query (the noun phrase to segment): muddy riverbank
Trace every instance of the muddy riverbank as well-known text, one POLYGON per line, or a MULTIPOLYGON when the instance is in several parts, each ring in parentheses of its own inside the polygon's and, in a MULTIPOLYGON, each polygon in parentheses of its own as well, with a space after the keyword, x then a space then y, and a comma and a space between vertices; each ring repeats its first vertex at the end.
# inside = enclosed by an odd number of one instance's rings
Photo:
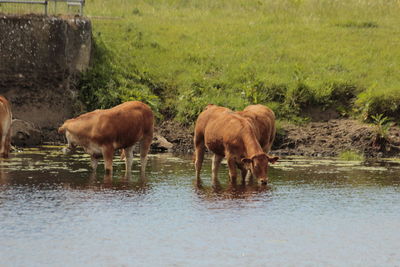
MULTIPOLYGON (((336 119, 325 122, 312 122, 302 125, 298 125, 287 123, 282 123, 279 127, 273 146, 271 153, 276 155, 283 156, 295 155, 302 156, 329 157, 337 157, 341 152, 350 151, 362 154, 366 157, 400 157, 400 127, 394 126, 387 131, 385 139, 378 136, 376 126, 368 124, 364 124, 356 120, 342 119, 336 119)), ((153 151, 161 152, 168 151, 180 153, 193 153, 193 126, 184 126, 175 121, 168 120, 157 124, 155 137, 152 146, 153 151)), ((41 131, 35 128, 35 132, 23 125, 15 128, 13 140, 15 146, 20 147, 26 146, 33 147, 44 143, 59 145, 65 143, 64 137, 57 133, 56 129, 46 129, 41 131)))
MULTIPOLYGON (((362 123, 356 120, 342 119, 336 119, 325 122, 311 122, 304 125, 296 125, 287 123, 283 123, 278 131, 271 153, 284 156, 289 155, 314 156, 334 157, 339 155, 342 151, 352 151, 363 154, 367 157, 400 157, 400 130, 398 126, 391 127, 387 134, 387 139, 378 138, 376 126, 362 123)), ((158 132, 174 145, 172 150, 176 152, 193 152, 193 147, 192 143, 193 137, 193 127, 185 127, 174 121, 165 121, 156 128, 158 132)))

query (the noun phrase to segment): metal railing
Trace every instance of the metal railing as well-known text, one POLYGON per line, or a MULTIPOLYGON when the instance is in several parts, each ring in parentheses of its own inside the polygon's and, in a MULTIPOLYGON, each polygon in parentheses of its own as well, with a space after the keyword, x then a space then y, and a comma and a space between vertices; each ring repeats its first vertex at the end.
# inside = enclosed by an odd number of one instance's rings
POLYGON ((36 5, 34 4, 44 5, 45 13, 47 16, 48 10, 48 1, 28 1, 10 0, 0 0, 0 4, 21 4, 36 5))
POLYGON ((67 9, 66 13, 71 13, 71 9, 74 7, 77 7, 79 11, 79 15, 82 16, 85 3, 85 0, 30 0, 32 1, 24 0, 0 0, 0 12, 9 13, 14 8, 15 11, 10 13, 27 13, 25 12, 34 13, 39 12, 30 8, 25 8, 21 6, 43 5, 45 15, 48 15, 48 13, 53 13, 55 14, 62 10, 62 6, 66 7, 67 9), (16 8, 18 6, 21 8, 16 8))
POLYGON ((56 11, 57 9, 57 3, 64 2, 66 3, 68 10, 69 11, 71 7, 75 7, 74 6, 79 8, 79 13, 81 17, 83 14, 83 9, 85 2, 85 0, 48 0, 54 2, 55 8, 56 11))

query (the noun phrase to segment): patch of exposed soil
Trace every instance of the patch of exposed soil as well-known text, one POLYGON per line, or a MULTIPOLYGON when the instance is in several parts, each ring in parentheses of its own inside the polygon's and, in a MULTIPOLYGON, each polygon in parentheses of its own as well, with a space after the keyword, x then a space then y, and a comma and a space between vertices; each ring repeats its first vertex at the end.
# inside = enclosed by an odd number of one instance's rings
POLYGON ((162 136, 174 145, 172 149, 174 152, 187 153, 191 153, 193 150, 193 134, 194 128, 192 127, 185 126, 175 121, 170 120, 164 121, 157 126, 155 130, 162 136))
POLYGON ((283 134, 278 135, 277 140, 274 145, 273 152, 284 155, 328 156, 337 156, 340 152, 352 150, 361 153, 368 157, 383 156, 399 156, 400 134, 400 128, 394 127, 389 131, 387 140, 377 138, 375 126, 361 123, 355 120, 342 120, 331 120, 327 122, 313 122, 303 126, 288 125, 284 125, 283 130, 283 134))
MULTIPOLYGON (((341 152, 350 150, 362 153, 368 157, 378 157, 376 156, 393 157, 400 156, 400 131, 399 127, 392 127, 388 133, 387 140, 376 138, 377 136, 374 126, 361 123, 355 120, 341 119, 336 119, 325 122, 312 122, 302 126, 290 124, 284 124, 282 128, 277 135, 271 153, 279 155, 327 156, 336 156, 341 152)), ((174 145, 173 150, 176 152, 193 152, 193 127, 185 127, 174 121, 165 121, 156 128, 158 132, 174 145)))

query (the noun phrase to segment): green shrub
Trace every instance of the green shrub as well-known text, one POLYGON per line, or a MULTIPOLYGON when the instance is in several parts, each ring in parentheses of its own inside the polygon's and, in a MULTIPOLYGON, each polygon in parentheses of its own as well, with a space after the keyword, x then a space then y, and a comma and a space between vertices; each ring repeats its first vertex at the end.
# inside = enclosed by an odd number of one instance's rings
POLYGON ((400 91, 398 88, 380 89, 374 86, 363 92, 359 94, 358 98, 356 102, 356 106, 361 113, 364 120, 370 121, 373 115, 380 114, 384 116, 399 119, 400 117, 400 91))
POLYGON ((287 86, 283 84, 279 84, 269 83, 266 81, 257 80, 259 81, 254 81, 254 83, 249 86, 244 88, 244 95, 246 96, 247 100, 250 104, 255 104, 273 102, 283 102, 285 98, 287 91, 287 86))
POLYGON ((79 85, 80 90, 79 95, 80 101, 84 103, 88 110, 92 110, 98 108, 110 108, 123 102, 135 100, 142 101, 150 105, 153 110, 159 115, 158 111, 160 104, 159 97, 154 94, 151 89, 153 86, 147 81, 145 76, 141 76, 135 73, 135 69, 126 69, 122 65, 116 64, 115 55, 106 46, 101 38, 96 38, 93 47, 94 52, 92 65, 87 72, 82 75, 79 85))
POLYGON ((388 118, 383 116, 383 114, 375 114, 377 115, 372 115, 371 117, 373 124, 375 127, 376 138, 377 140, 381 139, 385 139, 387 140, 389 132, 389 130, 392 126, 393 124, 388 118))
POLYGON ((179 104, 177 107, 177 120, 185 124, 189 124, 195 121, 199 113, 203 110, 205 106, 209 104, 213 104, 223 106, 235 110, 240 110, 249 104, 243 97, 242 93, 234 90, 230 90, 226 88, 204 87, 198 83, 194 83, 191 88, 183 92, 179 98, 179 104))

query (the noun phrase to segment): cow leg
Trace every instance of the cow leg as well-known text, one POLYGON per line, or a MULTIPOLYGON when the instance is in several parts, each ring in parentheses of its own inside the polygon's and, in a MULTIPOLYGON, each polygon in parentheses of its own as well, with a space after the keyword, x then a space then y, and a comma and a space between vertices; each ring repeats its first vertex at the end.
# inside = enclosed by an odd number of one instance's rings
POLYGON ((112 172, 112 164, 114 153, 114 148, 111 146, 107 146, 102 148, 102 154, 103 154, 105 170, 106 174, 111 174, 112 172))
POLYGON ((229 174, 231 183, 234 184, 236 183, 237 179, 237 175, 236 160, 233 158, 228 156, 227 161, 229 169, 229 174))
POLYGON ((252 183, 254 179, 253 178, 252 172, 249 170, 247 170, 246 179, 247 180, 251 183, 252 183))
POLYGON ((140 144, 140 148, 141 166, 141 175, 144 175, 145 173, 146 166, 147 162, 147 155, 150 149, 150 146, 152 142, 153 136, 153 134, 149 135, 147 135, 141 140, 140 144))
POLYGON ((0 126, 0 134, 1 132, 0 141, 0 157, 6 157, 6 138, 7 134, 4 131, 4 129, 1 129, 1 124, 0 126), (1 130, 3 130, 2 134, 1 131, 1 130))
POLYGON ((205 148, 203 144, 199 144, 201 145, 196 145, 195 150, 195 164, 196 180, 199 181, 200 179, 200 174, 202 165, 204 158, 205 148))
POLYGON ((268 151, 265 152, 268 153, 272 150, 271 149, 276 135, 276 130, 275 123, 273 120, 272 127, 270 137, 268 144, 268 151))
POLYGON ((245 184, 247 175, 248 174, 248 170, 245 168, 243 164, 239 164, 237 165, 238 167, 241 171, 242 180, 242 184, 245 184))
POLYGON ((133 154, 134 146, 129 146, 131 147, 124 148, 123 151, 125 155, 125 162, 126 166, 125 171, 127 175, 131 173, 131 168, 133 160, 133 154))
POLYGON ((98 159, 95 155, 91 155, 91 164, 93 171, 96 171, 98 164, 98 159))
POLYGON ((5 143, 4 148, 5 149, 4 153, 4 157, 8 158, 9 157, 9 153, 11 148, 11 131, 10 128, 5 139, 5 143))
POLYGON ((218 181, 218 172, 220 165, 221 162, 223 158, 223 156, 215 154, 214 153, 212 160, 212 180, 213 184, 216 184, 218 181))

